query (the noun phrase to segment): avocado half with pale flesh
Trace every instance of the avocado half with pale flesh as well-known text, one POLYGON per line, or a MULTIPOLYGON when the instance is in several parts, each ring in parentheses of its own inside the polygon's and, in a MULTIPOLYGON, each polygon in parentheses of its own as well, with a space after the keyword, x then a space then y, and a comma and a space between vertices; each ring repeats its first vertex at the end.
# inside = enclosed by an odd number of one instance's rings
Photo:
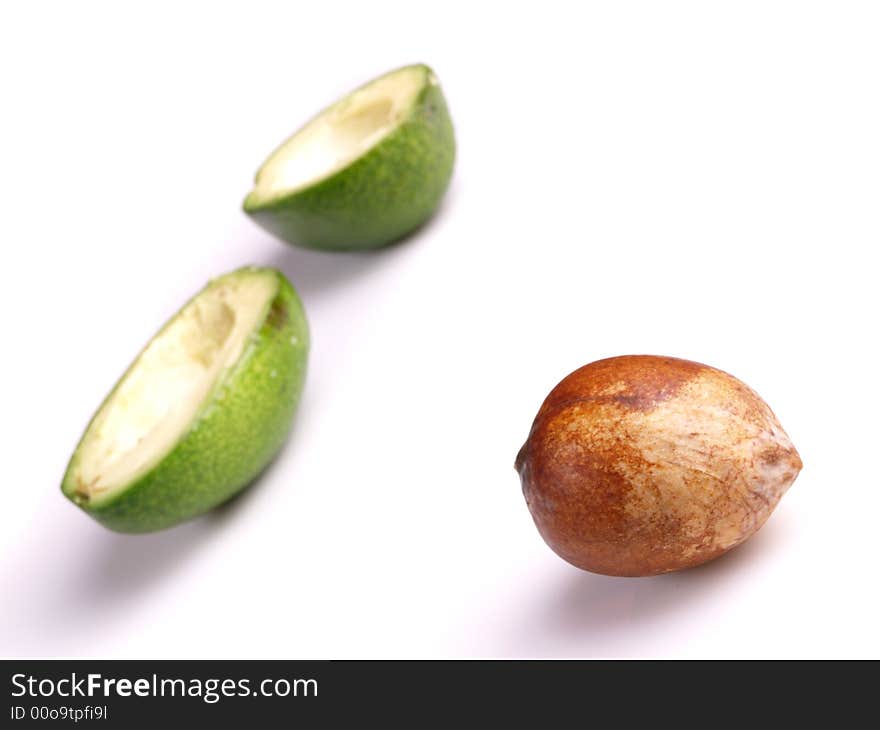
POLYGON ((220 504, 249 484, 277 453, 290 429, 304 383, 309 345, 308 327, 301 302, 287 279, 276 269, 247 267, 214 279, 171 318, 139 355, 94 415, 71 459, 62 483, 63 494, 110 530, 135 534, 166 528, 196 516, 220 504))
POLYGON ((450 181, 455 157, 455 144, 452 124, 438 79, 429 67, 419 64, 397 69, 364 85, 320 113, 274 151, 256 174, 254 187, 243 203, 244 210, 261 226, 286 242, 308 248, 328 250, 354 250, 380 247, 396 241, 426 221, 436 209, 450 181))

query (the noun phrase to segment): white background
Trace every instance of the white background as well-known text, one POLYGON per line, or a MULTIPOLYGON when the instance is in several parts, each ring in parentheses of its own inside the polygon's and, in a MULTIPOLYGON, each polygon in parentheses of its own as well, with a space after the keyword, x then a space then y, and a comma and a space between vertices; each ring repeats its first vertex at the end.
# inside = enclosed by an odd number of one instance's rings
POLYGON ((879 657, 877 576, 878 450, 877 244, 880 239, 880 11, 874 2, 533 3, 300 2, 219 4, 11 3, 0 13, 0 244, 3 248, 2 505, 0 512, 0 654, 13 656, 188 657, 879 657), (556 557, 541 541, 524 503, 512 461, 546 392, 569 371, 593 359, 631 352, 694 358, 736 374, 765 397, 800 450, 805 469, 765 528, 744 547, 706 567, 655 579, 613 579, 581 572, 556 557), (65 501, 58 490, 66 462, 93 410, 149 335, 210 277, 246 263, 278 266, 295 282, 307 307, 313 338, 308 384, 291 440, 267 475, 232 505, 169 532, 137 537, 112 534, 65 501), (430 63, 442 81, 456 126, 460 152, 450 193, 432 225, 400 246, 369 255, 327 255, 288 248, 257 228, 239 211, 254 171, 271 149, 321 107, 374 75, 415 60, 430 63))

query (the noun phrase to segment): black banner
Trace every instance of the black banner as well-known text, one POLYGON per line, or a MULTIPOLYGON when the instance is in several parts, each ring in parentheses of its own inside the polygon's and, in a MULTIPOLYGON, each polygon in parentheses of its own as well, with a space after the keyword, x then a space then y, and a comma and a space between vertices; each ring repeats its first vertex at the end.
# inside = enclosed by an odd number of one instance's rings
POLYGON ((305 722, 308 727, 354 720, 396 720, 414 728, 444 720, 470 726, 477 718, 496 722, 511 715, 520 720, 586 725, 614 719, 626 725, 638 718, 681 725, 716 724, 713 714, 725 722, 790 722, 794 716, 806 713, 815 722, 824 714, 838 725, 847 717, 858 717, 858 706, 868 697, 867 682, 874 666, 857 681, 842 683, 835 665, 820 665, 805 674, 806 663, 558 661, 330 661, 75 661, 3 660, 4 704, 0 727, 17 727, 43 721, 72 726, 85 723, 99 727, 156 727, 156 723, 256 723, 256 727, 283 721, 305 722))

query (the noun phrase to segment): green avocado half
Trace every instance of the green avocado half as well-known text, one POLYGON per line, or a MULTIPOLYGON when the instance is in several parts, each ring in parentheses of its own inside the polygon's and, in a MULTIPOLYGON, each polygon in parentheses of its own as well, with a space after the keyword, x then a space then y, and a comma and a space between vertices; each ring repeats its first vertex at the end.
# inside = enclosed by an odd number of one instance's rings
POLYGON ((282 273, 274 269, 245 267, 213 280, 166 323, 135 360, 94 415, 71 458, 62 483, 63 494, 106 527, 119 532, 140 533, 163 529, 194 517, 222 503, 249 484, 276 454, 289 432, 304 383, 309 345, 308 327, 300 298, 282 273))
POLYGON ((455 141, 452 123, 438 79, 428 66, 419 64, 397 69, 362 86, 317 115, 273 152, 256 174, 254 187, 243 203, 244 210, 262 227, 289 243, 308 248, 339 251, 377 248, 392 243, 420 226, 435 211, 448 186, 455 158, 455 141))

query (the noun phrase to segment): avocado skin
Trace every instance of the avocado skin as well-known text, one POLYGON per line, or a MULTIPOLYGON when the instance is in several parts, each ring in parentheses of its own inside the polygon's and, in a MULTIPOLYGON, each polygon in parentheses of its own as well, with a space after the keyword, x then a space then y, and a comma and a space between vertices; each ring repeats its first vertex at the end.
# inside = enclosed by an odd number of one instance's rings
POLYGON ((304 310, 297 294, 282 273, 272 270, 278 280, 278 290, 261 325, 251 335, 238 362, 209 396, 186 434, 152 469, 105 501, 90 504, 76 493, 72 478, 78 450, 68 465, 61 492, 108 529, 123 533, 145 533, 167 528, 195 517, 224 502, 250 484, 276 454, 288 435, 304 384, 309 346, 309 335, 304 310))
POLYGON ((380 142, 351 164, 314 185, 267 203, 254 205, 245 200, 244 210, 260 226, 286 242, 306 248, 335 251, 373 249, 393 243, 423 224, 437 208, 449 184, 455 160, 454 130, 442 90, 428 66, 422 66, 426 81, 406 120, 380 142))

